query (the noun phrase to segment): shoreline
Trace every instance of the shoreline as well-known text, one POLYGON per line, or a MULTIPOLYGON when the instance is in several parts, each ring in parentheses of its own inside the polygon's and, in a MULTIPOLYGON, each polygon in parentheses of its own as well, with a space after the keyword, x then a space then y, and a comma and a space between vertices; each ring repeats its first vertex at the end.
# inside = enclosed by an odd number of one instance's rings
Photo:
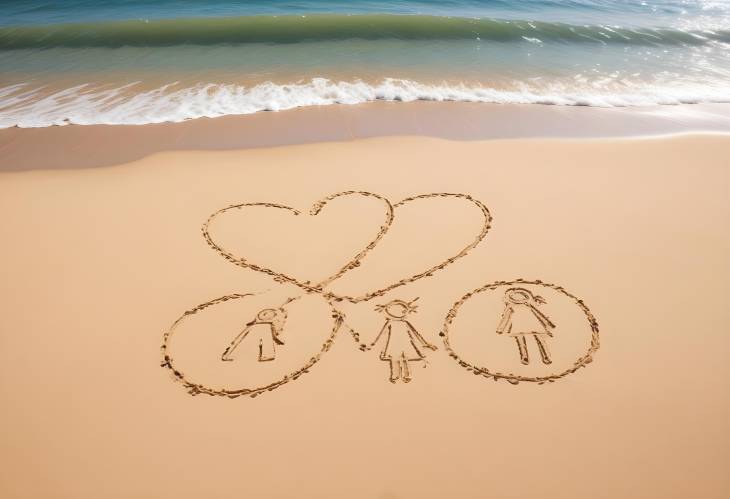
POLYGON ((694 104, 665 106, 610 108, 567 106, 500 104, 419 101, 407 103, 389 102, 300 108, 286 111, 190 120, 182 122, 139 125, 73 125, 36 128, 10 128, 0 130, 0 172, 34 170, 87 168, 125 163, 162 151, 200 150, 234 150, 326 142, 341 142, 367 138, 397 136, 433 137, 459 141, 479 141, 501 139, 540 139, 553 138, 582 139, 655 137, 683 134, 730 134, 730 104, 694 104))

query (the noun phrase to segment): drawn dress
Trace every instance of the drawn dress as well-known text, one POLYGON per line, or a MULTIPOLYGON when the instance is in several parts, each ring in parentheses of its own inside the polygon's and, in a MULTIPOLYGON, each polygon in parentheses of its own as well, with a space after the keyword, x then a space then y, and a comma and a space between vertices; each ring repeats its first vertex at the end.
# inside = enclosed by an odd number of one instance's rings
POLYGON ((257 323, 252 325, 248 334, 258 346, 259 361, 274 360, 276 353, 276 344, 283 344, 276 335, 273 324, 267 323, 257 323))
POLYGON ((510 303, 506 305, 496 332, 499 334, 507 334, 508 336, 517 337, 527 335, 542 335, 553 336, 552 330, 556 327, 543 313, 531 304, 514 304, 510 303))
POLYGON ((397 360, 404 359, 410 361, 421 360, 426 358, 416 345, 414 341, 414 335, 418 334, 413 326, 408 321, 393 319, 389 319, 384 326, 380 334, 386 333, 386 341, 380 356, 380 360, 389 360, 393 359, 397 360))
POLYGON ((225 361, 234 360, 231 357, 242 341, 246 339, 258 345, 258 360, 262 362, 275 360, 276 354, 276 345, 284 345, 283 341, 279 339, 275 325, 271 322, 262 322, 258 320, 253 320, 247 324, 243 331, 233 340, 229 346, 223 353, 221 359, 225 361))

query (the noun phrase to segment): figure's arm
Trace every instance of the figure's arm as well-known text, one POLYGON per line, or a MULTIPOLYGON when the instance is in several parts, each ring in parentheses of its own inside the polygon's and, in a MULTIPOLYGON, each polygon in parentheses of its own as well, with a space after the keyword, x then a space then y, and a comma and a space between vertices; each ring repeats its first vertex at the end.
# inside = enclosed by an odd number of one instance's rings
POLYGON ((225 350, 221 356, 221 361, 230 361, 235 360, 231 356, 234 351, 245 337, 246 337, 250 330, 251 324, 249 323, 234 339, 231 343, 225 350))
POLYGON ((424 347, 433 350, 437 350, 436 346, 428 342, 415 328, 410 322, 406 321, 405 322, 410 331, 424 347))
POLYGON ((536 307, 532 306, 531 308, 540 321, 548 327, 552 328, 556 327, 555 326, 549 318, 543 313, 538 309, 536 307))
POLYGON ((362 345, 361 348, 363 351, 372 349, 377 343, 386 331, 389 331, 390 327, 390 321, 386 321, 382 328, 376 337, 372 342, 371 344, 367 345, 362 345))
POLYGON ((544 327, 548 335, 552 336, 552 330, 555 326, 549 318, 544 314, 540 310, 533 306, 530 307, 532 311, 538 320, 544 327))
POLYGON ((283 329, 280 324, 279 326, 278 326, 274 324, 271 324, 272 332, 272 337, 275 343, 279 345, 285 345, 284 341, 280 339, 280 335, 283 329))
POLYGON ((287 318, 285 311, 284 314, 280 321, 279 321, 274 324, 272 324, 273 328, 273 337, 276 343, 281 344, 279 345, 284 345, 284 341, 280 337, 285 327, 287 318))
POLYGON ((511 306, 507 306, 504 311, 501 318, 499 325, 497 326, 496 333, 499 334, 504 334, 507 330, 509 328, 511 316, 513 312, 513 308, 511 306))

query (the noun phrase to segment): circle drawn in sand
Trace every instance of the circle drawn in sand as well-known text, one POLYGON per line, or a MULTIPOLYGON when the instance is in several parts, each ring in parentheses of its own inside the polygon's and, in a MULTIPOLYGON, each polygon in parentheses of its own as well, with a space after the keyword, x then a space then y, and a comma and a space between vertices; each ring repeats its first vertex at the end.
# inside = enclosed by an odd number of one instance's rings
POLYGON ((325 309, 330 308, 331 330, 324 316, 320 316, 324 341, 313 355, 300 348, 294 348, 295 354, 287 357, 296 341, 305 341, 309 335, 298 335, 287 321, 292 304, 300 303, 305 310, 309 310, 312 304, 302 303, 302 296, 288 298, 279 305, 245 309, 246 303, 256 298, 254 293, 234 293, 208 301, 184 312, 164 334, 161 350, 162 358, 161 367, 169 369, 174 379, 182 384, 191 395, 203 394, 233 398, 244 396, 255 397, 264 392, 271 391, 297 379, 315 365, 330 348, 343 322, 341 314, 323 299, 315 298, 325 309), (247 366, 252 376, 243 376, 251 386, 242 386, 239 368, 247 366), (177 335, 182 334, 173 346, 172 341, 177 335), (212 316, 202 311, 215 311, 212 316), (173 350, 178 361, 173 360, 173 350), (223 324, 230 327, 214 327, 223 324))
POLYGON ((593 356, 600 346, 598 325, 595 317, 583 301, 560 286, 536 280, 517 279, 513 281, 498 281, 469 292, 456 302, 447 314, 441 334, 446 351, 460 365, 472 373, 496 380, 504 379, 513 384, 523 381, 541 384, 563 378, 592 362, 593 356))

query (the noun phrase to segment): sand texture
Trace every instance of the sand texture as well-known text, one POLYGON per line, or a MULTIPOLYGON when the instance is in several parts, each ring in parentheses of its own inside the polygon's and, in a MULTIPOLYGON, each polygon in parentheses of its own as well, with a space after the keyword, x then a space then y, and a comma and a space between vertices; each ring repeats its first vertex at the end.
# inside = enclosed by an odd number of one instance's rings
POLYGON ((395 499, 492 498, 725 498, 730 496, 730 307, 730 140, 726 135, 624 140, 508 140, 456 142, 432 138, 392 137, 231 151, 179 151, 158 153, 128 164, 99 168, 33 171, 0 173, 0 270, 0 393, 1 399, 0 498, 302 498, 395 499))

